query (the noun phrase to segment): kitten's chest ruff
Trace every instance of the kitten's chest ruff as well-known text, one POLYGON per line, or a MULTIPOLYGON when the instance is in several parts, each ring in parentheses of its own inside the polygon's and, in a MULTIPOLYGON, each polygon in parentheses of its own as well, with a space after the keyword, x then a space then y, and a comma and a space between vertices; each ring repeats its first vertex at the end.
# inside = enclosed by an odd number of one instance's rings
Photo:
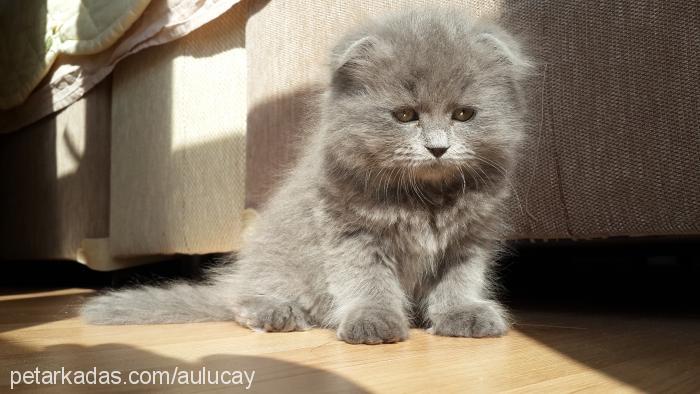
POLYGON ((421 283, 436 276, 444 263, 446 257, 455 245, 455 240, 469 225, 467 218, 462 215, 452 213, 452 217, 443 212, 437 214, 425 212, 415 213, 407 218, 398 220, 391 235, 387 240, 387 252, 395 263, 401 284, 407 294, 413 295, 421 283))
POLYGON ((430 260, 443 255, 449 243, 448 231, 443 228, 437 226, 436 221, 432 217, 420 215, 408 220, 398 220, 394 230, 389 238, 389 245, 395 257, 399 260, 420 258, 430 260))

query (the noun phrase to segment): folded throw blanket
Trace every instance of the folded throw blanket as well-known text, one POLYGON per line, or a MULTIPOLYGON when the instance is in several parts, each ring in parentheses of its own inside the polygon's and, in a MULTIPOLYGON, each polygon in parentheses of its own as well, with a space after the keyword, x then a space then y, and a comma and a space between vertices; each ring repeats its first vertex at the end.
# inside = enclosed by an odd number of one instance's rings
POLYGON ((238 0, 20 0, 0 1, 0 134, 13 131, 32 123, 75 102, 110 73, 119 61, 130 55, 152 46, 163 44, 184 36, 229 10, 238 0))
POLYGON ((94 0, 90 1, 70 0, 25 0, 0 2, 0 69, 0 109, 7 109, 22 103, 28 96, 50 69, 59 54, 83 55, 97 53, 112 45, 139 17, 151 0, 94 0))

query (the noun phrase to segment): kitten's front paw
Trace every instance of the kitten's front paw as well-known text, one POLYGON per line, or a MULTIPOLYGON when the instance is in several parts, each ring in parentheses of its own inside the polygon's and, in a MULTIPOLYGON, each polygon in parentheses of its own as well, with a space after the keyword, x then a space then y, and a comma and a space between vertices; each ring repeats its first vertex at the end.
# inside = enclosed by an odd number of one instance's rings
POLYGON ((504 316, 505 314, 499 305, 489 302, 480 302, 464 306, 449 312, 436 315, 431 319, 433 324, 427 331, 433 334, 444 336, 469 337, 479 338, 484 337, 496 337, 504 335, 508 330, 508 324, 504 316))
POLYGON ((347 315, 340 325, 337 332, 338 338, 350 344, 369 344, 392 343, 402 341, 408 337, 408 322, 405 316, 401 313, 387 309, 367 307, 368 308, 358 308, 347 315))

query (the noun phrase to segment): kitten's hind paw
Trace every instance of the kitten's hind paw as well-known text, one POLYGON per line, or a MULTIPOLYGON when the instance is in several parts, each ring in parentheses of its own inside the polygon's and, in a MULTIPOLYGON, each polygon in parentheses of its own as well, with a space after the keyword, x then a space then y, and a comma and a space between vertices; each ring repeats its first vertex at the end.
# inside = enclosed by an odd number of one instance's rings
POLYGON ((433 324, 428 330, 429 333, 442 336, 471 337, 477 338, 486 337, 498 337, 504 335, 508 330, 508 323, 504 316, 505 314, 500 306, 491 302, 479 302, 467 305, 445 313, 438 314, 431 319, 433 324))
POLYGON ((241 304, 236 314, 236 320, 240 324, 257 331, 274 332, 302 331, 312 327, 307 323, 305 314, 296 304, 289 302, 278 302, 262 297, 251 297, 241 304))
POLYGON ((338 329, 337 334, 338 338, 350 344, 369 344, 392 343, 402 341, 408 337, 408 323, 406 318, 400 313, 390 310, 379 308, 359 308, 349 313, 341 323, 338 329))

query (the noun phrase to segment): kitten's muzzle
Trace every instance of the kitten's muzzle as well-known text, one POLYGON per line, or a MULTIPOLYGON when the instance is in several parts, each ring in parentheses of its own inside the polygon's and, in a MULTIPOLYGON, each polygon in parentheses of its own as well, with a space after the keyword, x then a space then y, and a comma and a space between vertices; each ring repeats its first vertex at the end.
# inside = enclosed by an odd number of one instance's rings
POLYGON ((450 146, 447 134, 444 129, 436 128, 428 129, 423 132, 424 145, 426 148, 435 158, 439 158, 444 155, 450 146))

